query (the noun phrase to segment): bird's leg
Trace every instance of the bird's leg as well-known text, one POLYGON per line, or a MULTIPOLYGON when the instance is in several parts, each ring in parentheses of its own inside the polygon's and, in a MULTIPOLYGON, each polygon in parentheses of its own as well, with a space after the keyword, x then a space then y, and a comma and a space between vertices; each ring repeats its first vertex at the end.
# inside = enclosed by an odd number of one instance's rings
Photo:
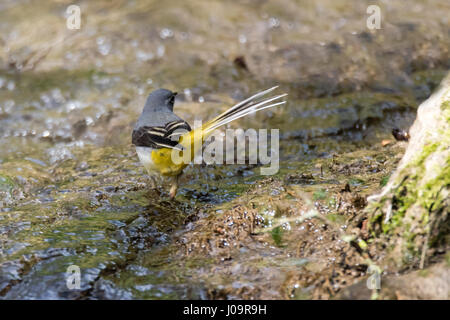
POLYGON ((174 199, 176 195, 178 187, 178 183, 179 175, 175 176, 171 185, 170 191, 169 196, 170 194, 170 199, 174 199))

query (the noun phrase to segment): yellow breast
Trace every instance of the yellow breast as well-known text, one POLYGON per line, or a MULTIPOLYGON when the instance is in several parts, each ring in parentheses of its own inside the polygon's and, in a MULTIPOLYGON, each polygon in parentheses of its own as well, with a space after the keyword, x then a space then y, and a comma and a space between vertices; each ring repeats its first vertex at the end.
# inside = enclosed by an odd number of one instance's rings
POLYGON ((156 173, 165 176, 176 176, 180 174, 187 165, 186 163, 175 164, 172 160, 172 155, 171 157, 172 149, 167 148, 155 149, 145 147, 136 147, 137 154, 141 162, 148 172, 151 175, 156 173))

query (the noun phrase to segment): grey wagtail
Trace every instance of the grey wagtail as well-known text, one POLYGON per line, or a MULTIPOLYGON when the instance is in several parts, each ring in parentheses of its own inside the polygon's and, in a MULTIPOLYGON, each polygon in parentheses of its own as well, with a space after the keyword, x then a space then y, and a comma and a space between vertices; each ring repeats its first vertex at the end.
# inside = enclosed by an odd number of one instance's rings
POLYGON ((192 130, 189 124, 175 114, 173 110, 176 93, 165 89, 158 89, 149 94, 142 113, 138 119, 132 134, 132 142, 135 146, 140 161, 151 176, 158 175, 172 178, 170 192, 170 198, 174 198, 178 188, 178 179, 184 169, 193 159, 196 152, 203 144, 208 136, 217 128, 252 113, 286 103, 286 101, 279 101, 288 94, 284 94, 263 98, 278 87, 274 87, 258 93, 233 106, 223 113, 199 127, 192 130), (188 161, 178 162, 172 156, 173 151, 188 157, 188 161))

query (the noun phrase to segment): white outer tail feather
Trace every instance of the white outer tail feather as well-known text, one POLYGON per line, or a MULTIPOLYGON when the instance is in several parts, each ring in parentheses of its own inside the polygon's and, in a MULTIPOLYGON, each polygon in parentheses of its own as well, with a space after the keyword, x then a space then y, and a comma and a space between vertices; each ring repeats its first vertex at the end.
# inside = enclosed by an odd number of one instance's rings
POLYGON ((204 128, 204 132, 207 136, 211 132, 219 127, 229 123, 235 120, 261 110, 281 105, 286 103, 285 100, 274 103, 266 105, 271 102, 279 99, 288 95, 286 93, 278 95, 277 96, 264 99, 262 101, 256 102, 255 101, 262 96, 276 89, 279 86, 276 86, 258 93, 240 102, 224 112, 212 120, 208 122, 208 125, 204 128), (242 110, 223 119, 215 121, 226 114, 244 106, 246 104, 248 104, 248 107, 244 107, 242 110))

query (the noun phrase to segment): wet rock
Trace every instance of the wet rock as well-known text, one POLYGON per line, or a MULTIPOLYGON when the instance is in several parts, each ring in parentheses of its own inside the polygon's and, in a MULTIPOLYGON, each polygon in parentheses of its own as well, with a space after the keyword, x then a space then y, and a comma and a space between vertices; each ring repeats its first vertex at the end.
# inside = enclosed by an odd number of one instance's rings
POLYGON ((381 276, 380 290, 370 290, 367 286, 367 278, 345 289, 334 298, 338 299, 365 300, 373 298, 377 298, 382 300, 386 299, 407 300, 448 300, 450 296, 450 270, 445 263, 439 263, 424 269, 406 273, 398 276, 393 275, 381 276))
POLYGON ((22 272, 24 265, 18 261, 7 261, 0 264, 0 296, 4 295, 9 289, 13 285, 21 280, 22 272))
POLYGON ((390 176, 389 180, 381 193, 371 196, 367 211, 370 215, 370 229, 386 240, 380 240, 384 247, 389 247, 390 255, 384 262, 392 268, 398 268, 405 264, 423 267, 426 261, 434 251, 432 247, 437 248, 446 246, 445 241, 437 241, 437 239, 443 239, 442 235, 448 233, 448 208, 449 190, 448 185, 450 152, 448 147, 450 134, 448 115, 450 108, 450 74, 448 74, 434 94, 419 106, 417 118, 410 130, 411 139, 404 155, 395 172, 390 176), (408 237, 404 237, 403 229, 407 230, 408 237))

